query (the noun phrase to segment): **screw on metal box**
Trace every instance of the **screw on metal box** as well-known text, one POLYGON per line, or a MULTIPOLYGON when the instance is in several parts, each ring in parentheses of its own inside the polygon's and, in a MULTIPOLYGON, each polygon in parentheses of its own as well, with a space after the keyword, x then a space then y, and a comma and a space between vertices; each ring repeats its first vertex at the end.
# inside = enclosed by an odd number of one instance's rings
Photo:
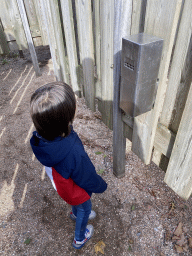
POLYGON ((133 117, 137 116, 151 110, 154 104, 155 99, 158 85, 157 80, 161 57, 163 45, 163 39, 153 36, 148 35, 144 33, 140 33, 138 34, 129 36, 122 39, 122 47, 121 70, 121 75, 120 98, 120 107, 124 112, 133 117))

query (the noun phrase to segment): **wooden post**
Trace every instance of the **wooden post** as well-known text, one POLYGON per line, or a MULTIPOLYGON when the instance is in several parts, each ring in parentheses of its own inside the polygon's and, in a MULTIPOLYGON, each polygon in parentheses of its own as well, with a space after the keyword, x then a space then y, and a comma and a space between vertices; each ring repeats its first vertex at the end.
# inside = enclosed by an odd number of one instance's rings
POLYGON ((146 113, 134 118, 133 134, 132 145, 132 150, 142 159, 144 163, 148 164, 150 163, 152 151, 154 143, 155 134, 159 116, 163 106, 164 98, 167 86, 167 77, 172 50, 178 22, 181 8, 182 0, 171 1, 167 2, 167 0, 157 0, 159 1, 148 0, 145 21, 145 33, 159 37, 164 39, 164 44, 161 63, 159 73, 159 84, 155 104, 154 109, 146 113))
POLYGON ((116 0, 114 3, 114 43, 114 58, 113 81, 114 85, 113 108, 113 172, 119 179, 125 175, 125 156, 126 140, 124 136, 124 124, 122 120, 122 114, 121 110, 119 106, 120 96, 120 87, 121 65, 121 57, 122 41, 122 37, 130 34, 131 19, 132 5, 131 7, 132 1, 127 1, 123 5, 123 1, 116 0))
POLYGON ((83 0, 77 0, 75 1, 76 9, 78 29, 78 35, 80 50, 80 62, 82 63, 83 69, 84 81, 84 85, 85 99, 88 106, 92 111, 95 111, 95 96, 94 75, 94 52, 93 39, 92 20, 92 16, 91 1, 83 0))
POLYGON ((23 23, 24 29, 28 44, 30 53, 31 55, 32 60, 34 69, 36 74, 36 76, 40 76, 41 74, 39 67, 39 66, 38 62, 37 57, 33 43, 33 42, 30 30, 24 5, 23 0, 17 0, 17 2, 19 9, 21 17, 23 23))
POLYGON ((192 192, 192 168, 191 170, 192 162, 192 99, 192 86, 191 86, 188 97, 183 114, 177 134, 175 143, 172 152, 167 171, 164 180, 167 184, 170 187, 180 196, 186 200, 189 198, 192 192))
POLYGON ((69 67, 71 78, 72 87, 75 93, 80 97, 81 95, 81 89, 79 85, 78 84, 77 71, 78 65, 77 54, 75 37, 74 24, 73 20, 72 5, 71 0, 61 0, 62 15, 63 19, 63 23, 65 34, 65 38, 66 42, 67 50, 68 57, 69 67))

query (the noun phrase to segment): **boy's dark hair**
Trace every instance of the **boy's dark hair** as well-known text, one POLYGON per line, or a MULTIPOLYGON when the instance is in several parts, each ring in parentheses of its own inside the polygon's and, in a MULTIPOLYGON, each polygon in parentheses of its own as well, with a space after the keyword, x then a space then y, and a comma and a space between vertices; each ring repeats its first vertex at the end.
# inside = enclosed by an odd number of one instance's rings
POLYGON ((70 132, 70 128, 69 124, 73 121, 76 109, 76 101, 74 92, 70 86, 62 82, 53 82, 45 85, 36 90, 31 97, 30 107, 31 105, 30 113, 34 124, 37 131, 39 135, 48 140, 52 140, 59 136, 67 136, 70 132))

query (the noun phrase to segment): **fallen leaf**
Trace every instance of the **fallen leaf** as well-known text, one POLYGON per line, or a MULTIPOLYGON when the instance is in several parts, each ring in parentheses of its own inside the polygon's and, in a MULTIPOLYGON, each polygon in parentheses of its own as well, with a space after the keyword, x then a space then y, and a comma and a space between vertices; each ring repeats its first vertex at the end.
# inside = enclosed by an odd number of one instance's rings
POLYGON ((186 253, 188 250, 189 249, 187 244, 185 244, 183 248, 183 249, 186 253))
POLYGON ((31 241, 31 239, 29 238, 27 238, 24 243, 24 244, 28 245, 31 241))
POLYGON ((183 224, 180 222, 174 233, 174 235, 179 236, 183 235, 182 234, 182 228, 183 224))
POLYGON ((106 170, 103 169, 99 169, 101 170, 96 173, 101 174, 106 170))
POLYGON ((98 151, 94 153, 97 155, 99 155, 103 153, 99 151, 98 151))
POLYGON ((105 154, 102 156, 105 158, 108 156, 105 154))
POLYGON ((135 210, 135 206, 133 205, 132 204, 131 210, 134 211, 135 210))
POLYGON ((183 248, 181 246, 175 245, 175 250, 176 248, 177 253, 182 253, 183 252, 183 248))
POLYGON ((104 254, 104 250, 105 244, 103 241, 99 241, 95 246, 95 253, 102 252, 100 253, 104 254))
POLYGON ((189 247, 192 247, 192 238, 191 237, 188 239, 189 243, 189 247))
POLYGON ((184 247, 185 242, 186 244, 184 233, 182 233, 181 238, 178 240, 177 240, 176 244, 182 247, 183 245, 184 247))

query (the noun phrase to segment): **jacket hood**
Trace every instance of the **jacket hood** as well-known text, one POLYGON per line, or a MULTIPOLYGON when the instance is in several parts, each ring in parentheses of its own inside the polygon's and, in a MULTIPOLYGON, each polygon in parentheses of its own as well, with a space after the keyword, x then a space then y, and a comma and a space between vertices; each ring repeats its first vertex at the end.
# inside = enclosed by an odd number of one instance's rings
POLYGON ((43 138, 35 131, 34 130, 33 135, 30 141, 31 146, 36 157, 42 164, 49 167, 53 167, 54 166, 60 162, 66 157, 73 147, 74 144, 77 138, 77 134, 73 131, 73 127, 71 130, 70 134, 66 137, 58 137, 53 140, 54 141, 49 141, 43 138))

